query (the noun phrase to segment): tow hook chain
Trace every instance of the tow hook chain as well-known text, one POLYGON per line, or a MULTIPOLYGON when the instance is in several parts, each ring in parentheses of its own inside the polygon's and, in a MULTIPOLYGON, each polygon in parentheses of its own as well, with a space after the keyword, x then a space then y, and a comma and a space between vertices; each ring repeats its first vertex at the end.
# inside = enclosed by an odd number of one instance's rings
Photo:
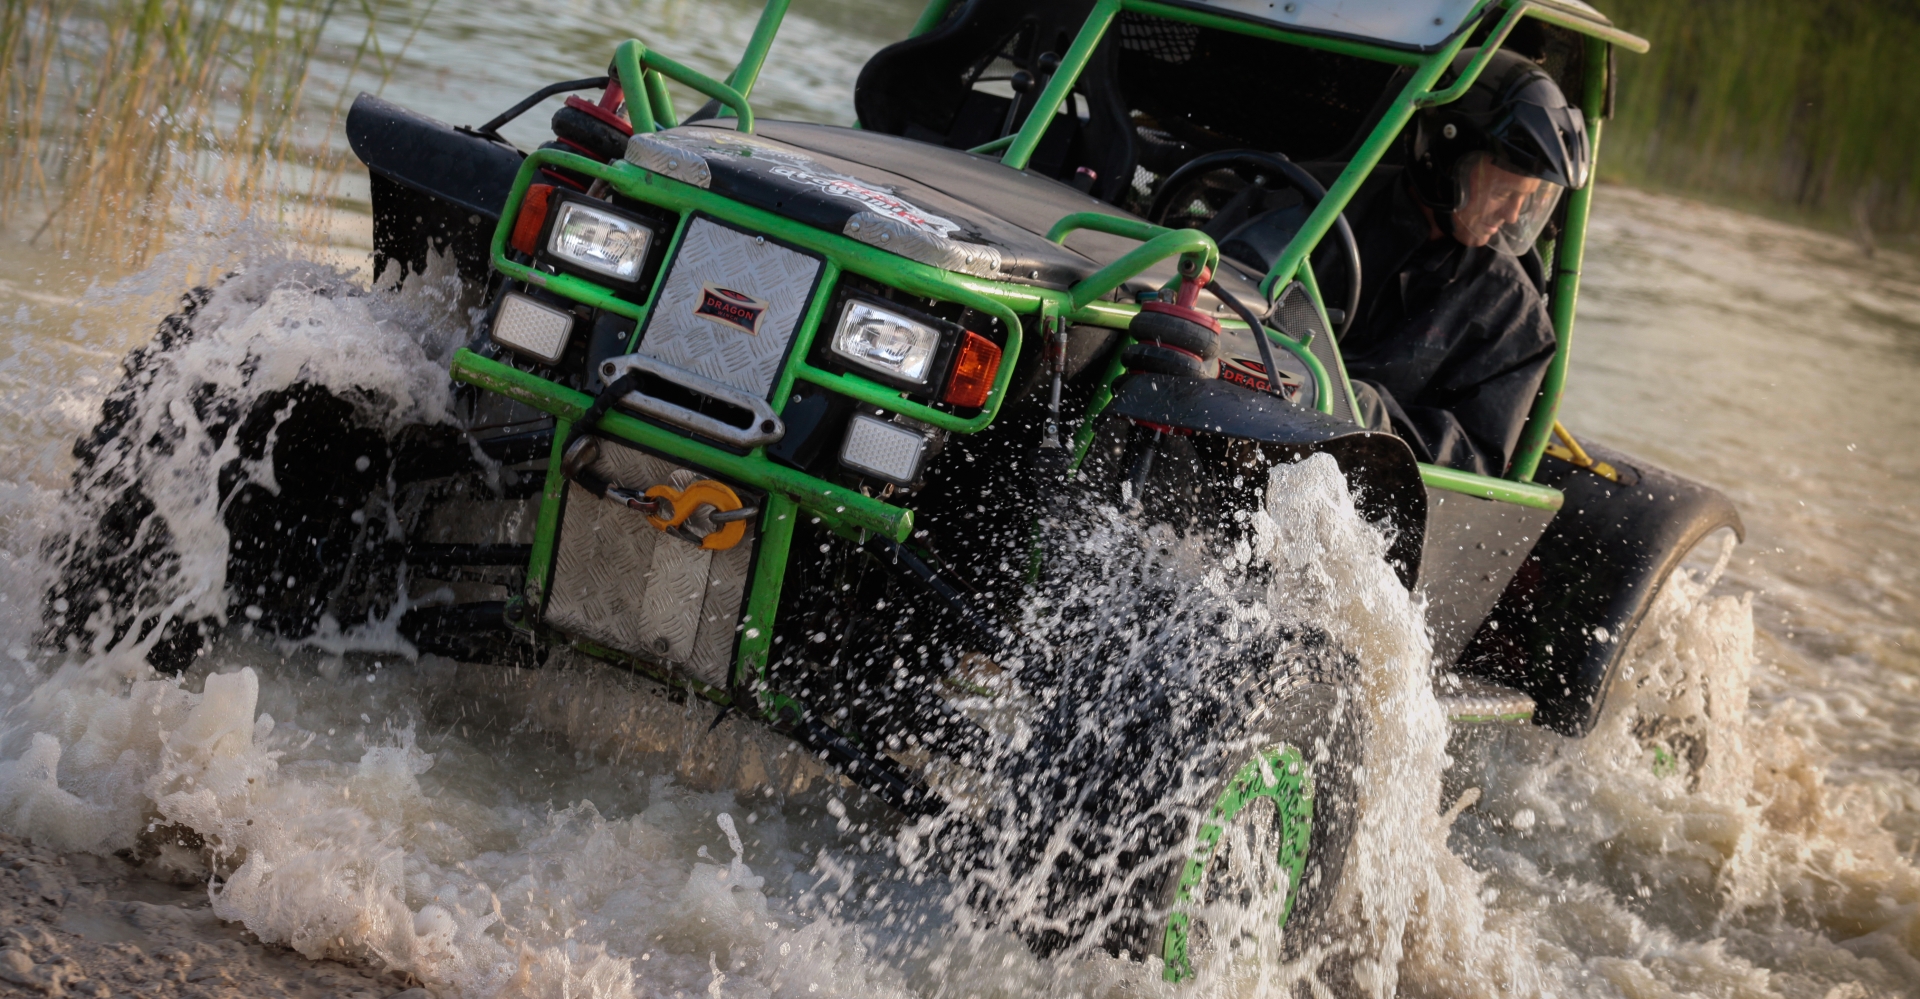
POLYGON ((584 435, 570 444, 562 462, 563 475, 594 495, 643 514, 650 525, 674 537, 713 552, 731 549, 743 541, 747 522, 759 513, 758 507, 746 506, 730 486, 712 479, 695 480, 682 489, 666 484, 655 485, 642 491, 611 483, 589 470, 598 456, 598 440, 584 435), (688 522, 704 509, 712 511, 704 518, 715 527, 703 535, 691 529, 688 522))

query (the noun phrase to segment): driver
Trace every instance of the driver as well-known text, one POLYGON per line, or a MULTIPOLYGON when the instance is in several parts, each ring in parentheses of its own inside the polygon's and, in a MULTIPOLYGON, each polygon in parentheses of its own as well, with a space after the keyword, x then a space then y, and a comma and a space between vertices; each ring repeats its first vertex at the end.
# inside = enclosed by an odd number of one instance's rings
MULTIPOLYGON (((1417 119, 1412 164, 1405 169, 1380 168, 1351 211, 1365 278, 1356 318, 1340 344, 1365 425, 1403 437, 1420 460, 1497 477, 1505 472, 1557 344, 1545 305, 1543 268, 1534 247, 1563 189, 1583 187, 1588 178, 1590 155, 1584 120, 1539 65, 1513 52, 1496 53, 1472 88, 1454 103, 1425 110, 1417 119)), ((1457 74, 1475 54, 1469 49, 1453 65, 1457 74)))

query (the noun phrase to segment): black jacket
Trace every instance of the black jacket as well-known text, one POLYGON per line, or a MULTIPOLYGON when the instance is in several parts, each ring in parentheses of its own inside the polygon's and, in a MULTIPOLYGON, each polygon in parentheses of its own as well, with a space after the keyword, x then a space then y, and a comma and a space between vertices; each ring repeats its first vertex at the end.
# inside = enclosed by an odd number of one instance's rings
POLYGON ((1365 422, 1372 429, 1389 430, 1406 440, 1420 460, 1493 476, 1505 473, 1557 343, 1545 305, 1538 258, 1530 252, 1525 261, 1487 247, 1467 248, 1448 236, 1430 240, 1430 225, 1396 169, 1377 170, 1375 180, 1347 212, 1362 254, 1362 292, 1357 317, 1339 345, 1365 422))

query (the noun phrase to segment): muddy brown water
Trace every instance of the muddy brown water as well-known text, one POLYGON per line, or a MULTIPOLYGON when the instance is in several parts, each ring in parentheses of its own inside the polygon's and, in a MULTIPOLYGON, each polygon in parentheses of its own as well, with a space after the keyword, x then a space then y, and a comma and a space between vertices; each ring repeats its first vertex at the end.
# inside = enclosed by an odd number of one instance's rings
MULTIPOLYGON (((886 879, 861 847, 900 829, 837 790, 782 740, 687 707, 586 662, 538 673, 506 673, 379 650, 277 646, 235 633, 179 684, 138 676, 127 661, 64 662, 32 647, 44 574, 36 552, 60 516, 71 440, 91 423, 122 351, 142 341, 190 266, 237 265, 261 284, 202 362, 212 372, 289 328, 324 329, 326 349, 298 356, 312 376, 375 378, 427 406, 450 320, 419 303, 312 293, 361 281, 288 260, 284 242, 247 220, 212 218, 145 273, 92 286, 86 261, 47 259, 11 232, 0 239, 0 457, 0 647, 8 708, 0 730, 0 825, 65 850, 110 853, 136 841, 155 815, 243 844, 253 870, 227 870, 216 912, 306 953, 406 968, 446 995, 921 996, 1182 994, 1141 964, 1094 957, 1064 968, 1036 961, 1011 939, 952 911, 937 885, 890 894, 892 909, 858 900, 886 879)), ((1405 683, 1378 687, 1378 709, 1404 708, 1405 786, 1381 792, 1378 846, 1401 854, 1359 875, 1367 911, 1398 936, 1372 986, 1406 995, 1774 996, 1840 999, 1920 993, 1920 526, 1920 402, 1920 260, 1691 201, 1605 186, 1598 194, 1564 419, 1573 431, 1722 488, 1739 504, 1749 532, 1714 583, 1677 585, 1635 652, 1634 710, 1689 713, 1713 754, 1697 773, 1662 773, 1623 713, 1578 744, 1523 728, 1443 733, 1405 683), (1433 816, 1470 800, 1448 826, 1433 816)), ((750 29, 753 10, 729 3, 490 3, 428 21, 385 95, 450 121, 475 123, 545 80, 591 74, 616 38, 635 33, 702 68, 723 69, 750 29)), ((896 3, 797 4, 754 98, 765 114, 846 122, 859 61, 913 18, 896 3)), ((1390 675, 1418 652, 1416 632, 1342 618, 1390 675)), ((1257 961, 1224 968, 1199 993, 1280 995, 1288 973, 1257 961)), ((1355 590, 1376 585, 1361 551, 1326 541, 1328 566, 1355 590)), ((332 260, 354 263, 365 249, 365 220, 349 209, 334 228, 332 260)), ((193 877, 199 858, 157 859, 193 877)))

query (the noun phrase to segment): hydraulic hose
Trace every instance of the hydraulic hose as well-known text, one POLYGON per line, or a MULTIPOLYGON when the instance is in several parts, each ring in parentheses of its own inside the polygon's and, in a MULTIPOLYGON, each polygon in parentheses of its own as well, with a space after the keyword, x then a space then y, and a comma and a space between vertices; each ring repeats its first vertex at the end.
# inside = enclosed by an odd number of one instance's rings
POLYGON ((1285 398, 1281 393, 1279 377, 1268 332, 1262 321, 1235 296, 1225 290, 1218 281, 1209 281, 1207 288, 1247 324, 1260 350, 1262 362, 1267 369, 1268 393, 1285 398))

